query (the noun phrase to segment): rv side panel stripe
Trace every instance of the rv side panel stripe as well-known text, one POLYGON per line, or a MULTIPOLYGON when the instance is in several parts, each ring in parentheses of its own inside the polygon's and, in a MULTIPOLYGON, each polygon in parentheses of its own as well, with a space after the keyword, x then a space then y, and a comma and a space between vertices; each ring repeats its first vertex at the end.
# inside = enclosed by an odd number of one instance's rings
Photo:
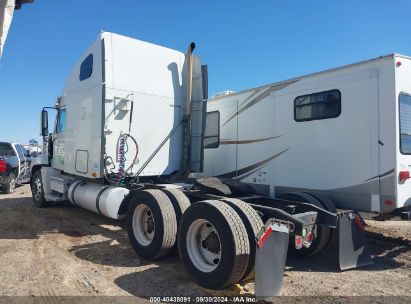
POLYGON ((381 178, 391 174, 394 173, 395 170, 393 169, 390 170, 380 175, 375 176, 364 181, 365 182, 372 180, 376 178, 381 178))
POLYGON ((279 90, 284 88, 294 83, 299 80, 295 80, 290 82, 284 83, 282 83, 276 86, 271 86, 261 94, 252 100, 240 109, 237 110, 222 126, 222 127, 238 115, 243 112, 250 108, 256 104, 270 95, 270 92, 279 90))
POLYGON ((225 178, 234 178, 234 177, 246 174, 246 173, 255 169, 262 166, 263 165, 268 163, 272 160, 281 155, 289 150, 289 148, 288 148, 283 151, 268 158, 255 164, 251 165, 239 170, 235 170, 218 176, 218 177, 225 178))
POLYGON ((229 139, 222 139, 220 142, 221 145, 238 144, 245 144, 261 142, 277 138, 282 137, 282 135, 278 135, 280 136, 276 136, 270 137, 257 139, 251 140, 241 140, 237 141, 229 139))

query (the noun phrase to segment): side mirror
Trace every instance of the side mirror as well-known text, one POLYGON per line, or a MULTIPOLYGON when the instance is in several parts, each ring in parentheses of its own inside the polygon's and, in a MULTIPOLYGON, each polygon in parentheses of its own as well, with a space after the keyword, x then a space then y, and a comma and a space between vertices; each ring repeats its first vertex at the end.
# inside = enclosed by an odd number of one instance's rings
POLYGON ((44 137, 48 135, 48 112, 46 110, 42 110, 41 115, 41 135, 44 137))

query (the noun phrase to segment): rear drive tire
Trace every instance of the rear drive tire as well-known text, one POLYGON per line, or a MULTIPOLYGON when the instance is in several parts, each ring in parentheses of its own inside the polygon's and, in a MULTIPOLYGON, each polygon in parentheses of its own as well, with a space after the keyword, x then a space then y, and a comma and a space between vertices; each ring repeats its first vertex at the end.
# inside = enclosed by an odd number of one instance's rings
MULTIPOLYGON (((302 247, 300 250, 295 248, 294 240, 295 238, 293 233, 290 234, 290 241, 288 251, 288 255, 299 258, 303 258, 314 255, 318 253, 323 250, 329 240, 330 236, 330 228, 323 226, 316 226, 317 234, 314 238, 309 248, 302 247)), ((278 196, 277 198, 287 200, 298 202, 308 203, 325 209, 324 207, 317 198, 307 193, 299 192, 295 192, 291 193, 285 193, 278 196)))
POLYGON ((48 207, 49 206, 49 202, 47 202, 44 196, 44 190, 42 181, 41 172, 40 170, 36 170, 33 175, 31 179, 30 185, 31 187, 33 204, 37 207, 40 208, 48 207))
MULTIPOLYGON (((165 193, 170 200, 173 205, 176 216, 177 230, 177 238, 178 236, 178 229, 181 217, 184 212, 190 207, 191 203, 187 196, 179 189, 170 188, 168 189, 161 189, 161 191, 165 193)), ((177 252, 177 240, 174 245, 172 250, 175 255, 177 252)))
POLYGON ((215 289, 221 289, 239 282, 243 277, 247 269, 250 256, 250 250, 247 231, 240 217, 233 208, 224 202, 213 200, 208 200, 195 203, 190 206, 182 216, 179 231, 178 246, 180 258, 185 268, 190 274, 195 282, 204 288, 215 289))
POLYGON ((128 219, 127 223, 128 235, 131 244, 136 253, 143 258, 150 260, 156 260, 168 254, 176 242, 177 226, 176 215, 172 203, 165 193, 156 189, 138 191, 132 198, 128 210, 128 219))
POLYGON ((165 193, 171 202, 174 208, 176 216, 177 225, 178 225, 181 217, 184 212, 189 208, 191 204, 190 201, 186 195, 179 189, 169 188, 171 189, 161 189, 161 191, 165 193))
POLYGON ((242 280, 247 279, 251 279, 255 276, 253 272, 255 265, 255 259, 257 247, 257 236, 260 231, 264 226, 264 224, 257 212, 249 205, 245 202, 235 198, 225 198, 220 200, 225 202, 233 208, 237 213, 240 217, 247 231, 250 248, 250 256, 248 265, 245 273, 242 280))
POLYGON ((16 178, 14 173, 12 171, 9 176, 8 181, 5 185, 5 190, 7 194, 11 194, 11 193, 15 192, 16 184, 16 178))

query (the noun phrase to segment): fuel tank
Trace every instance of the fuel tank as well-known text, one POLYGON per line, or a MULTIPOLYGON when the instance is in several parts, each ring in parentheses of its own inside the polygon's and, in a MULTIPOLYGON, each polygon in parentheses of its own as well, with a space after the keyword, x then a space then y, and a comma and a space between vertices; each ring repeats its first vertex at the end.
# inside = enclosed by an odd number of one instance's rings
POLYGON ((129 192, 129 190, 124 188, 97 184, 80 180, 78 180, 70 185, 68 192, 68 197, 71 203, 78 206, 102 215, 114 219, 121 219, 126 216, 118 213, 122 202, 129 192))

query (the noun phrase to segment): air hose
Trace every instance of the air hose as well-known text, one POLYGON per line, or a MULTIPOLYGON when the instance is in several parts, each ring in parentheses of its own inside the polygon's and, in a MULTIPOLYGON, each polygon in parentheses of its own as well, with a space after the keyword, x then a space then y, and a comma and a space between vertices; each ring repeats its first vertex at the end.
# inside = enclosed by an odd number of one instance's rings
POLYGON ((117 174, 114 180, 114 181, 117 185, 118 186, 124 186, 125 184, 125 160, 126 162, 125 153, 125 148, 127 137, 122 131, 120 134, 119 141, 119 145, 118 156, 119 166, 117 174))
MULTIPOLYGON (((112 172, 115 167, 113 163, 113 169, 110 169, 111 174, 108 172, 107 167, 105 167, 106 179, 112 186, 124 187, 126 183, 125 179, 127 174, 133 167, 137 160, 139 149, 138 145, 136 141, 130 134, 126 134, 121 131, 118 141, 118 160, 119 164, 117 172, 112 172), (131 138, 134 143, 136 147, 136 152, 133 160, 130 166, 125 170, 126 157, 125 156, 128 151, 127 138, 131 138), (127 151, 126 149, 127 146, 127 151)), ((109 155, 104 160, 112 159, 109 155)))

